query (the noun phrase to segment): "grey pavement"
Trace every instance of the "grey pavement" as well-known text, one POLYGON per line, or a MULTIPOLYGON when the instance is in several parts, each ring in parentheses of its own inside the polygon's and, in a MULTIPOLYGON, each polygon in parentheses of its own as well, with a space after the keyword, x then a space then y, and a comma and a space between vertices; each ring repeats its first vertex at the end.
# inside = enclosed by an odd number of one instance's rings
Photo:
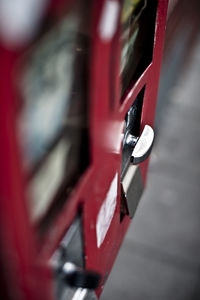
POLYGON ((156 125, 159 129, 157 138, 151 158, 147 188, 141 200, 135 216, 132 222, 113 269, 108 280, 101 298, 103 300, 170 300, 200 300, 200 38, 199 38, 190 61, 178 79, 172 81, 169 72, 167 76, 171 84, 164 83, 167 66, 165 64, 162 74, 159 96, 158 114, 156 125), (166 103, 162 103, 164 94, 166 103), (161 112, 159 107, 164 107, 161 112))

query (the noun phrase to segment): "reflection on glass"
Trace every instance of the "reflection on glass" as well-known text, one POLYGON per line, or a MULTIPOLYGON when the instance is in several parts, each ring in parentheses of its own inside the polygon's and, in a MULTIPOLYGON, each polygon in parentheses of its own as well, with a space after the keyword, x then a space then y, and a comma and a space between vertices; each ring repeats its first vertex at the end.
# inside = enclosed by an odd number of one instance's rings
POLYGON ((139 18, 143 10, 146 6, 147 2, 147 0, 125 0, 122 12, 121 23, 122 21, 123 31, 122 40, 123 44, 121 60, 121 72, 124 72, 127 67, 131 57, 133 55, 134 51, 134 46, 139 30, 139 18))
POLYGON ((22 80, 24 104, 23 111, 20 122, 20 132, 22 136, 21 140, 23 144, 25 158, 25 162, 29 167, 34 165, 48 151, 59 135, 64 124, 64 120, 67 116, 71 100, 71 87, 74 75, 73 70, 76 51, 75 50, 77 31, 79 23, 79 19, 75 16, 69 16, 58 25, 52 32, 48 34, 42 40, 30 57, 29 65, 25 72, 22 80))
POLYGON ((85 19, 86 8, 85 1, 77 0, 75 4, 62 18, 62 20, 56 23, 49 32, 43 35, 32 49, 26 56, 20 70, 21 79, 19 84, 22 101, 22 107, 19 116, 19 140, 22 148, 24 168, 29 177, 28 191, 30 202, 30 212, 32 220, 39 220, 46 214, 49 209, 52 202, 59 203, 61 198, 66 200, 68 191, 71 190, 84 170, 88 163, 88 153, 84 156, 84 151, 88 152, 87 137, 87 65, 89 46, 89 37, 87 32, 88 16, 85 19), (82 162, 80 153, 83 153, 82 162))
POLYGON ((155 22, 156 6, 156 0, 125 0, 123 3, 121 18, 122 33, 121 34, 122 47, 121 58, 121 67, 120 71, 122 78, 122 95, 130 84, 134 76, 139 76, 144 70, 151 61, 152 57, 155 22), (140 67, 140 70, 137 69, 140 67))

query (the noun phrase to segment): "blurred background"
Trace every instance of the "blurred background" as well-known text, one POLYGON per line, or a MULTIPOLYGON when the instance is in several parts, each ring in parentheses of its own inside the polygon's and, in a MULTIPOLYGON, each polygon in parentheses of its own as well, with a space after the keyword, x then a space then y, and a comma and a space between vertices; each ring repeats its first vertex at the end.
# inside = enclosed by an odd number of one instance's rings
POLYGON ((183 1, 170 1, 169 6, 165 45, 158 98, 157 115, 155 123, 156 139, 151 157, 147 187, 135 215, 105 288, 101 300, 119 300, 123 299, 130 300, 158 299, 163 300, 200 300, 200 158, 200 28, 200 0, 183 1))

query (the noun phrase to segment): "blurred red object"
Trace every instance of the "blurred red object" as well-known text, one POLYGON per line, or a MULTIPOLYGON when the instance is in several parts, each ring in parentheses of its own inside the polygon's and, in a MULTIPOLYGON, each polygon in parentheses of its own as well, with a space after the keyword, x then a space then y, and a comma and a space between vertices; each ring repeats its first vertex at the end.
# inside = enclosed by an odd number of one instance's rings
MULTIPOLYGON (((123 142, 124 134, 123 128, 131 108, 136 109, 135 130, 137 137, 146 125, 153 127, 167 12, 167 0, 121 1, 114 0, 96 1, 52 1, 42 6, 41 14, 35 19, 34 28, 26 38, 24 34, 18 40, 6 39, 5 27, 0 23, 1 40, 0 51, 1 68, 0 73, 1 82, 0 91, 1 112, 0 125, 1 143, 0 152, 0 237, 2 246, 0 252, 2 299, 61 299, 66 292, 69 297, 99 297, 113 264, 130 222, 129 200, 123 190, 123 180, 122 171, 126 172, 127 162, 123 165, 122 160, 124 156, 123 142), (99 287, 96 289, 98 274, 102 277, 99 287), (95 293, 87 288, 94 283, 95 293), (64 279, 68 280, 75 289, 66 284, 64 279), (78 265, 70 269, 69 262, 78 265)), ((139 183, 145 185, 148 164, 147 160, 131 168, 132 185, 137 191, 139 183)), ((133 198, 134 213, 141 194, 139 190, 137 201, 133 198)), ((28 18, 24 24, 30 24, 28 18)), ((10 16, 12 22, 12 12, 10 16)))

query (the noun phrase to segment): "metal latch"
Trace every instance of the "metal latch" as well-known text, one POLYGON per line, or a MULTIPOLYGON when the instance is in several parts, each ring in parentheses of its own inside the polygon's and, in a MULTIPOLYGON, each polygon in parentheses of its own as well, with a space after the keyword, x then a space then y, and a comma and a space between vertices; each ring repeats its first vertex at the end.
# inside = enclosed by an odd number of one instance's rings
POLYGON ((145 126, 140 137, 136 137, 132 135, 129 133, 126 138, 125 143, 130 146, 134 148, 133 149, 130 159, 130 162, 135 165, 140 163, 144 161, 149 155, 151 151, 153 145, 154 137, 154 132, 152 128, 148 125, 145 125, 145 126))

